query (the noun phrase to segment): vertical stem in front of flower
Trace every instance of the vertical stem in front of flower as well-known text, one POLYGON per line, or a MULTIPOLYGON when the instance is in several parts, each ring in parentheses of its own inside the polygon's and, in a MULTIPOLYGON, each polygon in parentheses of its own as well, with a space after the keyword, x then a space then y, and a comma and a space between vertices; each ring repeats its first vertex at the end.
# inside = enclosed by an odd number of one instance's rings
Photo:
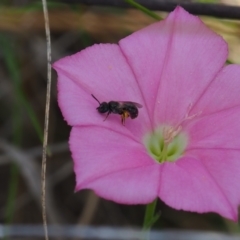
POLYGON ((158 212, 156 215, 155 211, 157 203, 157 199, 154 200, 154 201, 146 206, 145 214, 144 218, 143 229, 144 233, 145 231, 144 238, 142 239, 146 240, 148 239, 148 234, 151 228, 155 222, 159 219, 160 215, 158 212), (145 235, 146 233, 147 235, 145 235))

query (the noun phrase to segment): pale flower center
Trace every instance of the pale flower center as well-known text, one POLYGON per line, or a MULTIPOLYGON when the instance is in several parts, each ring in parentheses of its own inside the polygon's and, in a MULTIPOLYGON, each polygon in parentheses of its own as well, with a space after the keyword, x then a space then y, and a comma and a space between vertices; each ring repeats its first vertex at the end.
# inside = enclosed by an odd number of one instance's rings
POLYGON ((153 159, 160 163, 167 162, 173 162, 177 160, 184 155, 185 150, 188 144, 188 135, 182 130, 182 126, 183 122, 190 120, 201 114, 200 112, 196 114, 189 115, 189 113, 191 106, 190 104, 188 111, 181 122, 174 127, 167 125, 161 125, 152 132, 145 135, 144 140, 144 144, 148 152, 153 159))
POLYGON ((188 141, 187 135, 183 132, 181 132, 181 126, 177 127, 179 128, 174 128, 170 126, 161 126, 146 136, 145 135, 144 143, 151 157, 158 162, 161 163, 168 161, 173 162, 171 161, 175 161, 178 159, 183 155, 187 145, 188 141))

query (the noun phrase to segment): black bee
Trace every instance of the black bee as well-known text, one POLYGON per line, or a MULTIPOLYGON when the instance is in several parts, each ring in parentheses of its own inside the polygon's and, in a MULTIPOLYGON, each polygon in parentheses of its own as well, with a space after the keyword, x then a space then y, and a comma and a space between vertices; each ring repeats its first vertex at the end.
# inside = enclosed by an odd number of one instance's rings
POLYGON ((143 105, 134 102, 126 101, 118 101, 102 102, 102 103, 92 94, 91 94, 94 99, 99 103, 99 107, 95 108, 97 109, 99 113, 107 113, 107 115, 104 121, 106 120, 110 113, 117 114, 121 115, 121 121, 124 126, 125 123, 125 119, 129 117, 132 119, 136 118, 138 115, 138 108, 141 108, 142 106, 143 105))

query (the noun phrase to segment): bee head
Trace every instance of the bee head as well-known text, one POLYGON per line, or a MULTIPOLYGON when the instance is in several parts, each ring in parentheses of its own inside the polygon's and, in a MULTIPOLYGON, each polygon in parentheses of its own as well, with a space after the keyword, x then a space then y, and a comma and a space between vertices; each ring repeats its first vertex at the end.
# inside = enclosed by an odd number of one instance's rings
POLYGON ((99 113, 105 113, 109 111, 109 104, 106 102, 102 102, 102 103, 92 94, 91 94, 94 99, 99 103, 99 107, 95 108, 97 109, 99 113))
POLYGON ((104 102, 100 103, 99 107, 97 107, 98 112, 101 113, 105 113, 109 111, 109 106, 107 102, 104 102))

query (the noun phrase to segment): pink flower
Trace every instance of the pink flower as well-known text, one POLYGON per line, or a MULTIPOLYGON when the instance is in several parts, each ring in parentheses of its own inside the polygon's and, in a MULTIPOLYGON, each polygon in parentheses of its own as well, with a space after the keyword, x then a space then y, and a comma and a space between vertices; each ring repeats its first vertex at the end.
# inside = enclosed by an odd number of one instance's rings
POLYGON ((237 220, 237 208, 240 201, 240 66, 234 65, 224 66, 228 54, 227 45, 223 39, 205 26, 199 18, 188 13, 178 6, 164 21, 160 21, 130 35, 116 44, 98 44, 56 62, 53 67, 58 72, 58 101, 64 117, 72 129, 70 136, 70 144, 76 176, 76 190, 92 189, 101 197, 125 204, 146 204, 158 197, 172 208, 200 212, 215 212, 230 219, 237 220), (120 115, 112 114, 104 121, 106 114, 100 114, 96 109, 99 105, 91 95, 92 93, 100 102, 119 101, 132 101, 142 104, 143 108, 139 109, 139 116, 135 119, 127 118, 124 127, 120 121, 120 115))

